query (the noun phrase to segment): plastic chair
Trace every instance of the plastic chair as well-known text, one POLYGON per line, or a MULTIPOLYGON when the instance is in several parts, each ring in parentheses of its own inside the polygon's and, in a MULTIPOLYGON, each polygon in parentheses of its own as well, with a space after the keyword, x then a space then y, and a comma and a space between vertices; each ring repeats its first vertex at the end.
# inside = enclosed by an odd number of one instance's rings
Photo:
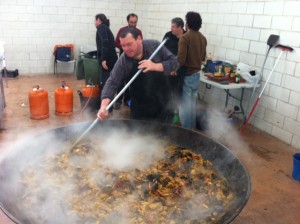
POLYGON ((58 77, 58 64, 74 64, 73 74, 75 74, 76 66, 76 60, 74 57, 73 51, 74 49, 74 45, 72 44, 68 44, 64 45, 55 45, 53 54, 54 56, 54 74, 57 74, 58 77))

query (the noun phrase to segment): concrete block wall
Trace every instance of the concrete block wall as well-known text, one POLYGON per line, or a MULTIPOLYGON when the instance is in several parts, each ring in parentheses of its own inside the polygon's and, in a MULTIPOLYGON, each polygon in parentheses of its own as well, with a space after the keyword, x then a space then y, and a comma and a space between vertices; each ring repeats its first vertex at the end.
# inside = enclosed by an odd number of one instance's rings
MULTIPOLYGON (((213 53, 215 59, 222 60, 228 60, 235 63, 240 62, 248 64, 255 70, 260 71, 268 48, 267 44, 267 40, 270 34, 276 34, 280 36, 280 43, 284 45, 289 45, 295 49, 292 53, 284 53, 279 61, 265 90, 258 107, 250 121, 254 126, 299 149, 300 133, 299 107, 300 101, 300 81, 299 77, 300 67, 299 47, 300 33, 299 23, 300 13, 296 8, 300 7, 300 1, 216 1, 212 3, 207 3, 207 7, 203 10, 199 10, 203 18, 203 22, 205 25, 202 30, 208 40, 208 51, 213 53)), ((271 71, 280 52, 280 49, 271 49, 266 63, 261 86, 262 87, 271 71)), ((262 88, 258 88, 253 101, 249 104, 251 109, 262 88)), ((211 95, 218 94, 213 92, 208 96, 203 96, 206 101, 213 99, 211 95)), ((245 98, 245 104, 251 94, 251 90, 247 90, 245 98)), ((223 105, 224 100, 218 96, 216 99, 223 105)), ((232 99, 232 106, 238 103, 232 99)), ((215 92, 222 92, 222 90, 216 90, 215 92)), ((205 89, 204 84, 200 88, 205 89)))
POLYGON ((110 20, 112 30, 115 34, 120 27, 126 25, 125 17, 131 12, 136 11, 136 4, 132 1, 123 1, 119 0, 113 1, 79 0, 0 0, 0 40, 6 42, 5 49, 6 63, 8 69, 19 69, 20 74, 52 73, 54 58, 52 54, 55 44, 75 44, 75 58, 78 57, 80 46, 91 46, 95 45, 95 35, 94 16, 98 13, 104 13, 110 20))
MULTIPOLYGON (((208 43, 207 51, 213 54, 215 60, 229 61, 235 63, 242 62, 249 65, 258 72, 260 72, 268 49, 267 41, 270 34, 275 34, 280 36, 280 43, 294 48, 293 53, 288 53, 284 52, 271 77, 258 106, 250 122, 252 124, 258 128, 274 136, 300 150, 300 78, 300 53, 299 49, 300 45, 300 1, 278 1, 258 0, 228 1, 216 0, 212 1, 204 0, 201 1, 191 0, 184 1, 180 0, 170 2, 165 0, 151 0, 151 6, 147 11, 147 16, 143 17, 147 22, 148 27, 147 33, 151 38, 160 39, 169 23, 170 18, 177 16, 184 18, 185 13, 190 10, 197 11, 201 14, 203 21, 201 32, 207 37, 208 43)), ((280 52, 280 49, 271 49, 267 59, 260 88, 257 89, 252 102, 248 102, 251 94, 253 90, 246 90, 244 104, 245 109, 249 104, 249 110, 251 109, 270 73, 280 52)), ((205 83, 200 86, 200 95, 210 106, 222 110, 225 104, 225 91, 213 87, 209 90, 205 88, 205 83)), ((229 103, 228 109, 233 109, 233 106, 239 103, 235 100, 231 99, 229 103)), ((233 95, 240 95, 240 90, 232 91, 233 95)))
MULTIPOLYGON (((208 42, 207 51, 212 53, 215 60, 227 60, 235 63, 243 62, 260 72, 267 50, 267 40, 270 34, 280 35, 280 43, 294 48, 294 52, 283 54, 265 90, 261 100, 250 122, 258 128, 295 147, 300 149, 300 50, 300 1, 242 0, 147 0, 118 0, 112 1, 79 0, 0 0, 0 40, 6 41, 7 68, 19 68, 21 75, 27 73, 53 73, 53 60, 52 51, 55 44, 71 43, 75 44, 75 57, 78 56, 80 45, 95 45, 95 38, 94 15, 101 12, 106 14, 111 22, 111 28, 115 36, 118 29, 126 24, 125 18, 128 13, 134 12, 139 15, 138 27, 142 29, 144 38, 161 40, 166 31, 170 31, 170 19, 178 16, 183 18, 188 10, 198 11, 201 15, 203 20, 201 31, 207 38, 208 42)), ((202 83, 200 89, 201 97, 211 105, 219 109, 223 109, 225 98, 224 91, 216 88, 208 91, 202 83)), ((277 48, 271 50, 266 63, 261 86, 264 84, 280 52, 277 48)), ((252 91, 247 89, 245 97, 245 107, 252 91)), ((231 100, 228 107, 237 105, 237 101, 231 100)), ((256 89, 255 100, 262 87, 256 89)), ((233 94, 240 94, 236 90, 233 94)), ((250 109, 254 102, 250 102, 250 109)))

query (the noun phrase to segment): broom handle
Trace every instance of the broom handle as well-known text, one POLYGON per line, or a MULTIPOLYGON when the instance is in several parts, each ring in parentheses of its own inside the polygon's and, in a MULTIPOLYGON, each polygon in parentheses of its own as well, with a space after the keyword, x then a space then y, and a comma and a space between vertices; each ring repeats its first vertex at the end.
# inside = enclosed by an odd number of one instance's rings
POLYGON ((275 64, 272 69, 263 87, 259 95, 259 97, 260 99, 269 81, 271 76, 275 69, 275 67, 276 67, 283 52, 284 51, 281 51, 275 63, 275 64))
POLYGON ((263 63, 259 77, 258 76, 255 82, 255 84, 253 88, 252 93, 249 100, 248 99, 248 104, 246 110, 245 109, 246 113, 248 113, 250 106, 252 100, 256 89, 258 85, 259 81, 261 81, 261 78, 262 80, 265 65, 268 55, 272 47, 271 45, 267 51, 266 56, 263 63))
POLYGON ((252 109, 251 110, 247 119, 241 128, 240 131, 242 133, 246 127, 251 117, 259 102, 260 98, 257 98, 257 99, 252 109))
POLYGON ((278 63, 280 58, 284 51, 291 51, 289 52, 293 51, 293 48, 292 48, 288 46, 281 45, 277 45, 276 48, 280 48, 281 50, 281 51, 276 61, 274 66, 273 67, 273 68, 270 73, 266 81, 265 85, 264 85, 262 90, 260 94, 259 93, 259 97, 260 99, 262 95, 264 91, 264 90, 266 87, 267 83, 268 83, 271 76, 274 71, 276 66, 277 66, 278 63))
POLYGON ((268 83, 271 76, 275 69, 276 65, 277 65, 280 58, 283 52, 284 51, 281 51, 276 61, 274 66, 269 75, 260 93, 251 111, 249 114, 245 123, 240 130, 240 132, 244 132, 243 131, 246 127, 255 109, 256 108, 259 101, 268 83))
POLYGON ((293 48, 292 48, 288 46, 281 45, 277 45, 276 48, 280 48, 281 50, 281 51, 275 63, 275 64, 272 69, 265 83, 265 85, 264 85, 262 90, 259 95, 259 97, 260 99, 262 95, 264 91, 264 90, 266 87, 273 72, 274 72, 275 68, 277 65, 281 56, 284 51, 291 51, 289 52, 293 51, 293 48))
POLYGON ((272 69, 262 89, 262 90, 259 95, 249 115, 245 123, 240 130, 240 132, 244 132, 243 131, 246 127, 253 113, 259 102, 260 98, 261 98, 264 91, 269 81, 271 76, 274 71, 276 66, 278 63, 281 56, 284 51, 293 51, 293 48, 287 46, 281 45, 277 45, 276 47, 281 49, 281 51, 275 63, 275 64, 272 69))

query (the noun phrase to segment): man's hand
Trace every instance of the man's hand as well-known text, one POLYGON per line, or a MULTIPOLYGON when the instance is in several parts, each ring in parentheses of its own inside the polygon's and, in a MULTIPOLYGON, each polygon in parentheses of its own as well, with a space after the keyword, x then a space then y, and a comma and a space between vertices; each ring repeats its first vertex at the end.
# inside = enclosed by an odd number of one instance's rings
POLYGON ((98 119, 101 121, 103 121, 109 117, 109 111, 107 110, 106 109, 109 104, 112 101, 109 99, 103 99, 101 103, 101 106, 97 114, 98 119))
POLYGON ((139 62, 139 64, 138 69, 142 69, 144 73, 145 73, 149 71, 156 71, 161 72, 165 69, 163 69, 163 65, 160 63, 155 63, 150 60, 143 60, 139 62))
POLYGON ((103 62, 101 63, 103 68, 106 70, 108 70, 108 68, 106 60, 103 60, 105 61, 101 61, 103 62))

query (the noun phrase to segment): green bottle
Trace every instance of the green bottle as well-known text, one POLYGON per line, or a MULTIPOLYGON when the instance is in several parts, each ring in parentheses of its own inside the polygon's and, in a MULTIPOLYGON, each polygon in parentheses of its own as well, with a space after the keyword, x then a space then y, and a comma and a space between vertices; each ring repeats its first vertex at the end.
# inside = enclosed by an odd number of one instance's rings
POLYGON ((177 111, 174 111, 173 120, 173 124, 178 124, 179 120, 179 116, 177 111))

